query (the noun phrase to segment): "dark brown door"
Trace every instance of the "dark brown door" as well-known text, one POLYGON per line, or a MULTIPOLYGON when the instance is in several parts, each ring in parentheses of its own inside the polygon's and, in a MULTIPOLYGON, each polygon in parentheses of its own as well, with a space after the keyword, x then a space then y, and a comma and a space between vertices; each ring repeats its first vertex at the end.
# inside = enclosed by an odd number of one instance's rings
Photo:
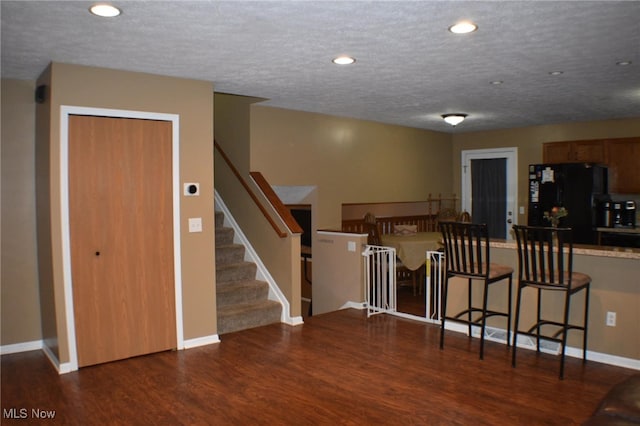
POLYGON ((71 115, 69 119, 69 208, 72 280, 78 363, 80 367, 176 348, 175 293, 173 254, 172 183, 172 123, 166 121, 71 115))

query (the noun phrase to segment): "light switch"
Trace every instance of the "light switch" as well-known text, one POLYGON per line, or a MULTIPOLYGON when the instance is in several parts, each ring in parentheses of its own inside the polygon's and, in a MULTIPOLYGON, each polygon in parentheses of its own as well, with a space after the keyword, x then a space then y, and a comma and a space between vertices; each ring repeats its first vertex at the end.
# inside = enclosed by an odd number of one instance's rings
POLYGON ((202 219, 200 218, 189 218, 188 221, 189 227, 189 231, 190 233, 197 232, 202 232, 202 219))
POLYGON ((356 243, 353 241, 348 241, 348 251, 353 252, 357 251, 356 250, 356 243))

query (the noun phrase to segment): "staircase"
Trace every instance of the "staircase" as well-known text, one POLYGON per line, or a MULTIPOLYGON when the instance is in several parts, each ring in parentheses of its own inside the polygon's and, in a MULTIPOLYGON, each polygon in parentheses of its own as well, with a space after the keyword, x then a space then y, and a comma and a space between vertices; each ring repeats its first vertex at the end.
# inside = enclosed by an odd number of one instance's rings
POLYGON ((219 335, 279 322, 281 318, 282 307, 280 303, 268 299, 269 290, 267 282, 256 280, 256 267, 254 263, 244 261, 245 246, 238 244, 234 244, 234 230, 224 226, 224 214, 216 211, 215 215, 216 271, 217 295, 217 322, 219 335))

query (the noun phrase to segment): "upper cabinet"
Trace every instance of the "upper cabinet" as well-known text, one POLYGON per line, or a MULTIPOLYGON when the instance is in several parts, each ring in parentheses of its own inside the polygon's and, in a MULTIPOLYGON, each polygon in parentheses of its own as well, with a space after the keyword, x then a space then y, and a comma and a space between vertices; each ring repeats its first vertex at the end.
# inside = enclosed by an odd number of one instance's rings
POLYGON ((543 163, 589 162, 607 164, 609 171, 609 193, 634 194, 640 193, 640 137, 615 139, 553 142, 543 144, 543 163))
POLYGON ((631 194, 640 193, 640 137, 634 138, 615 139, 607 141, 607 155, 605 164, 609 165, 609 192, 614 193, 631 194))
POLYGON ((605 149, 605 140, 586 140, 584 141, 571 141, 547 143, 543 144, 543 158, 545 163, 587 162, 604 163, 606 158, 605 149))

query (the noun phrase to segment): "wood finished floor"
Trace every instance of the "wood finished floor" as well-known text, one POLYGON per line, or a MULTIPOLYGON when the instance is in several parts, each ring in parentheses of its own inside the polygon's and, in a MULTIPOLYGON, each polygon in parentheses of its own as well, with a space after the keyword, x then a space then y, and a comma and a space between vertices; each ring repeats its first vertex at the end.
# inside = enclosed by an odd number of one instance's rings
MULTIPOLYGON (((364 311, 345 310, 308 318, 304 325, 296 327, 277 324, 222 336, 219 344, 181 351, 165 352, 86 368, 59 376, 41 351, 4 355, 1 360, 2 412, 12 408, 55 410, 55 423, 75 425, 104 424, 240 425, 251 424, 288 425, 567 425, 580 424, 590 415, 609 388, 638 371, 568 358, 564 381, 557 380, 558 357, 524 350, 519 352, 519 366, 513 370, 507 346, 486 341, 484 361, 478 360, 478 341, 454 332, 447 332, 444 350, 438 350, 438 326, 382 315, 367 319, 364 311)), ((1 424, 26 423, 22 420, 3 419, 1 424)))

